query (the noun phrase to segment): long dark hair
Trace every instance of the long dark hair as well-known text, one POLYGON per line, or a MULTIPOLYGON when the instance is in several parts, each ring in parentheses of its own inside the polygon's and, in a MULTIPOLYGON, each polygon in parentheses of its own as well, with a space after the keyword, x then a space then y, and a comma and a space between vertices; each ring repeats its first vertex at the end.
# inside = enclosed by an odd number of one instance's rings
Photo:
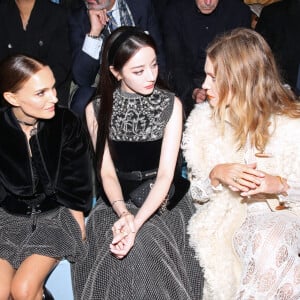
POLYGON ((2 95, 6 92, 10 92, 15 93, 22 88, 25 83, 30 79, 32 75, 36 73, 44 67, 43 63, 32 58, 27 56, 18 54, 19 55, 14 55, 6 58, 0 62, 0 92, 2 104, 7 104, 2 95))
MULTIPOLYGON (((101 169, 105 144, 109 139, 109 130, 112 112, 113 102, 113 93, 120 84, 110 71, 110 66, 113 66, 116 71, 120 72, 129 59, 141 48, 147 46, 153 48, 156 54, 158 52, 154 41, 152 37, 137 27, 123 26, 114 31, 106 40, 102 54, 102 61, 100 69, 100 79, 95 96, 100 98, 100 107, 97 118, 99 126, 97 133, 96 148, 96 171, 101 169)), ((97 172, 97 173, 99 177, 99 172, 97 172)))

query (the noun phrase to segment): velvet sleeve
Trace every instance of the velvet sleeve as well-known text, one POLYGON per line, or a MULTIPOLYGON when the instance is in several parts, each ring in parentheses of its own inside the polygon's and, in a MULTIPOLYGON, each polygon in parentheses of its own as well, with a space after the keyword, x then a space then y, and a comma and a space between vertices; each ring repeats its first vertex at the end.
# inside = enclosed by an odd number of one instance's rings
POLYGON ((82 211, 86 213, 91 209, 92 201, 92 163, 90 145, 87 133, 80 119, 69 112, 64 120, 63 133, 62 137, 63 139, 58 175, 56 187, 57 201, 61 204, 71 209, 82 211))

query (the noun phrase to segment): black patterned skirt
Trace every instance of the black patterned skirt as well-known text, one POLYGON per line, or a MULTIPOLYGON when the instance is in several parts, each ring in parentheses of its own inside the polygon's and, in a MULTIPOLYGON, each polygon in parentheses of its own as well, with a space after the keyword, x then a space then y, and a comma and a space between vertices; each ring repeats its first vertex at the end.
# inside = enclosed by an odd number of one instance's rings
MULTIPOLYGON (((121 260, 114 257, 110 252, 109 245, 112 240, 112 226, 117 217, 112 208, 100 201, 93 210, 88 220, 87 227, 88 254, 83 262, 72 265, 73 288, 75 299, 90 300, 118 300, 122 299, 131 300, 169 299, 176 300, 201 300, 203 280, 202 272, 193 250, 189 245, 186 226, 189 219, 194 212, 194 208, 189 197, 185 196, 175 208, 160 215, 156 214, 144 224, 138 232, 133 247, 125 258, 121 260)), ((137 208, 130 204, 126 204, 131 212, 136 213, 137 208)))
POLYGON ((52 211, 36 214, 35 227, 33 231, 34 216, 18 216, 10 214, 0 207, 0 258, 7 260, 16 270, 25 259, 33 254, 37 254, 55 258, 59 260, 65 258, 71 262, 75 262, 83 259, 86 253, 86 246, 82 239, 81 231, 79 225, 67 207, 60 207, 52 211))

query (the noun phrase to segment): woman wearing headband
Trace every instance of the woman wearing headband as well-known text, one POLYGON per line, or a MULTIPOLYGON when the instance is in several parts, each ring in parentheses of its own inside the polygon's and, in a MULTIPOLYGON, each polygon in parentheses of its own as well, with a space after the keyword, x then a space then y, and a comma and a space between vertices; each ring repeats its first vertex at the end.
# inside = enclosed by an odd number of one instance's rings
POLYGON ((182 106, 178 98, 168 91, 158 87, 157 82, 158 70, 156 48, 152 38, 144 32, 134 27, 123 27, 113 32, 107 41, 103 52, 100 81, 96 100, 88 105, 86 113, 87 123, 96 152, 96 174, 100 179, 103 189, 97 204, 89 218, 87 225, 87 237, 89 248, 89 253, 84 264, 79 265, 74 270, 74 285, 77 290, 75 299, 200 299, 202 277, 200 268, 194 258, 194 253, 187 243, 186 224, 194 210, 190 199, 184 196, 189 186, 188 182, 180 176, 180 162, 176 173, 176 168, 182 132, 182 106))
POLYGON ((270 48, 262 37, 256 32, 246 29, 237 29, 218 38, 208 47, 205 66, 206 78, 202 86, 207 91, 208 101, 197 106, 192 112, 187 122, 183 140, 184 153, 190 173, 192 197, 198 202, 197 211, 189 223, 191 242, 204 269, 204 299, 216 300, 225 299, 300 299, 300 218, 300 106, 294 94, 285 88, 279 74, 270 48))
POLYGON ((90 158, 88 138, 80 120, 68 110, 56 106, 57 101, 54 76, 49 67, 34 59, 21 55, 14 55, 0 62, 0 95, 8 107, 0 111, 0 131, 1 135, 0 144, 0 299, 48 299, 43 296, 43 285, 46 278, 60 260, 66 258, 71 262, 75 262, 83 258, 85 251, 85 246, 83 242, 85 234, 84 214, 91 209, 90 158))

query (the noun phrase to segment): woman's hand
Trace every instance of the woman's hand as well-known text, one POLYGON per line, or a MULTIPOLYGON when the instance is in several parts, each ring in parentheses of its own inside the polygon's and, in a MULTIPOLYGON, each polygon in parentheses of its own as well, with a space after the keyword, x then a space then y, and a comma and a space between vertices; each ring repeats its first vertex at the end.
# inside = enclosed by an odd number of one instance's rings
POLYGON ((241 193, 241 196, 245 197, 253 195, 262 194, 278 194, 287 195, 287 191, 289 187, 285 179, 283 179, 279 176, 275 176, 265 173, 264 172, 265 175, 260 185, 255 187, 255 188, 249 190, 241 193))
POLYGON ((209 177, 213 186, 217 186, 221 183, 227 185, 231 190, 236 191, 247 192, 250 190, 256 189, 259 185, 260 186, 262 181, 265 176, 263 172, 256 170, 256 163, 249 164, 229 163, 224 164, 220 164, 215 166, 210 173, 209 177))
POLYGON ((127 212, 122 215, 121 216, 119 220, 115 222, 112 228, 113 234, 113 239, 110 245, 110 249, 113 254, 119 259, 121 259, 125 257, 129 252, 132 247, 133 247, 136 234, 136 230, 134 222, 134 217, 131 213, 127 212))

